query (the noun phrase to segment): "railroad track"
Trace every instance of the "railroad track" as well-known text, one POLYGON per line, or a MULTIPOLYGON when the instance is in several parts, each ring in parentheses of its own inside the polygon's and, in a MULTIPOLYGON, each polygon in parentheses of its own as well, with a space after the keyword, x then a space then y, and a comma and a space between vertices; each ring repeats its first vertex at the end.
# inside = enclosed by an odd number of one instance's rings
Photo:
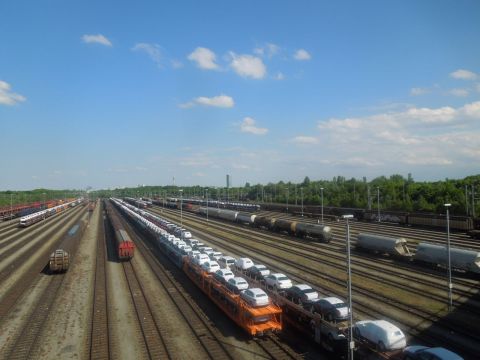
POLYGON ((107 288, 106 265, 106 250, 105 227, 102 208, 101 206, 98 211, 102 217, 101 224, 98 228, 97 235, 97 246, 95 270, 92 316, 92 320, 89 343, 89 355, 90 359, 101 360, 107 360, 112 358, 110 351, 109 326, 108 317, 108 299, 107 288))
MULTIPOLYGON (((196 303, 174 279, 170 271, 166 270, 161 263, 170 262, 162 253, 156 252, 157 258, 151 253, 156 249, 145 242, 143 238, 138 234, 139 230, 135 227, 124 221, 128 230, 137 247, 137 251, 140 251, 144 259, 161 285, 164 287, 169 298, 175 306, 185 322, 188 326, 198 342, 204 350, 204 354, 199 354, 199 358, 222 359, 234 359, 234 357, 224 343, 223 337, 214 327, 203 313, 196 303), (158 259, 160 257, 161 264, 158 259)), ((164 337, 168 355, 168 358, 175 359, 182 358, 182 354, 173 353, 174 346, 170 346, 171 341, 167 333, 164 337)), ((155 314, 157 317, 161 314, 155 314)), ((191 280, 184 279, 188 282, 191 280)))
MULTIPOLYGON (((65 278, 65 272, 49 276, 49 281, 39 298, 33 311, 30 315, 27 322, 20 333, 16 338, 6 349, 7 358, 11 360, 17 360, 30 359, 36 357, 33 355, 38 344, 37 340, 43 328, 61 288, 65 278)), ((79 243, 84 234, 83 230, 77 237, 66 244, 65 248, 70 254, 70 259, 74 258, 79 243)))
POLYGON ((149 359, 162 359, 171 358, 167 348, 163 337, 164 335, 160 329, 151 308, 141 284, 138 276, 133 267, 131 262, 122 262, 123 268, 130 292, 139 324, 141 328, 143 338, 147 349, 149 359))
POLYGON ((254 339, 258 346, 266 353, 269 358, 274 359, 303 359, 303 357, 293 352, 288 348, 283 345, 275 335, 268 335, 268 336, 254 339))
MULTIPOLYGON (((30 286, 35 280, 47 263, 50 253, 54 251, 62 241, 62 237, 59 237, 55 243, 42 253, 38 258, 28 269, 17 282, 16 285, 11 287, 4 295, 1 302, 0 311, 0 323, 6 317, 13 307, 18 301, 22 295, 30 286)), ((60 223, 47 233, 40 238, 43 239, 57 231, 68 223, 72 224, 81 218, 81 212, 76 213, 72 212, 68 218, 63 218, 60 223)), ((17 270, 17 266, 10 266, 0 273, 0 284, 17 270)), ((27 259, 33 256, 38 250, 38 246, 33 246, 21 256, 25 259, 27 259)))
MULTIPOLYGON (((27 246, 34 242, 33 237, 39 235, 38 242, 51 236, 56 233, 61 228, 79 212, 78 210, 69 214, 65 217, 60 217, 56 219, 58 220, 54 225, 47 228, 41 227, 33 229, 28 229, 29 231, 23 233, 21 238, 16 239, 17 243, 7 249, 5 247, 0 254, 0 263, 5 262, 11 255, 15 253, 24 246, 27 246)), ((0 283, 14 271, 17 268, 13 264, 3 269, 0 273, 0 283)), ((38 249, 33 245, 21 255, 24 258, 28 258, 34 254, 38 249)))
MULTIPOLYGON (((472 343, 478 345, 478 332, 474 331, 473 335, 465 332, 463 329, 454 329, 460 332, 452 334, 447 332, 450 324, 446 324, 447 330, 443 327, 439 329, 435 328, 427 334, 421 334, 416 329, 417 325, 422 323, 422 328, 426 328, 426 324, 431 324, 432 314, 425 314, 421 309, 412 309, 394 300, 378 294, 374 294, 370 291, 354 285, 356 296, 355 308, 362 307, 365 309, 365 313, 381 315, 377 309, 373 308, 371 302, 372 298, 382 304, 383 310, 382 311, 383 315, 395 313, 397 321, 407 326, 412 334, 420 338, 429 343, 450 343, 452 348, 458 348, 460 343, 472 352, 472 343), (409 322, 404 318, 410 318, 409 322), (414 313, 415 318, 411 317, 414 313), (440 333, 444 333, 440 337, 440 333)), ((271 253, 242 243, 240 252, 247 250, 254 254, 260 254, 266 258, 277 260, 275 262, 269 261, 263 261, 275 268, 276 263, 280 262, 298 270, 302 277, 306 274, 322 279, 324 281, 313 283, 319 288, 325 288, 325 281, 332 282, 336 285, 333 289, 330 285, 330 290, 334 289, 337 294, 340 288, 344 288, 345 284, 343 280, 333 279, 329 276, 325 276, 310 268, 271 253)), ((199 226, 197 225, 190 226, 198 233, 205 234, 209 239, 209 241, 223 247, 233 249, 237 254, 240 250, 231 247, 232 243, 226 244, 216 239, 205 233, 205 223, 199 226)), ((184 225, 190 221, 184 219, 184 225)), ((175 214, 175 220, 179 219, 177 214, 175 214)), ((294 251, 292 247, 289 252, 294 251)), ((194 221, 199 221, 198 218, 194 221)), ((465 349, 460 349, 465 352, 465 349)))

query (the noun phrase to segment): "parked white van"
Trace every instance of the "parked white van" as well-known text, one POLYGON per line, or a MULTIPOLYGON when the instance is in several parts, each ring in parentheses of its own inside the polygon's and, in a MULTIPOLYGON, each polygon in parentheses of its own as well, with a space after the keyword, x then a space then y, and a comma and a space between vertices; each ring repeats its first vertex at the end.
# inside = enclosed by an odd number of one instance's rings
POLYGON ((254 264, 252 260, 248 258, 240 258, 235 261, 235 265, 238 269, 243 270, 245 270, 253 266, 254 266, 254 264))
POLYGON ((364 321, 360 321, 356 323, 353 329, 355 336, 364 338, 369 341, 377 345, 379 351, 402 349, 406 347, 406 339, 404 333, 396 326, 384 320, 366 320, 364 321))
POLYGON ((220 267, 224 269, 228 269, 235 264, 235 258, 234 258, 230 256, 222 256, 216 261, 219 263, 220 267))

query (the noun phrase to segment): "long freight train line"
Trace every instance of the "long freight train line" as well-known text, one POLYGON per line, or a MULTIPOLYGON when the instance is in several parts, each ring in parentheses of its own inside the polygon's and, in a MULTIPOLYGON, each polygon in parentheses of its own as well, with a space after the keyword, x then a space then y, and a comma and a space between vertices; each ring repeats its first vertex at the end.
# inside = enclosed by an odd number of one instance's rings
MULTIPOLYGON (((156 253, 162 261, 169 261, 160 253, 156 252, 155 248, 144 242, 143 238, 139 237, 134 241, 139 247, 143 255, 159 280, 163 284, 166 289, 176 289, 167 292, 189 326, 202 344, 209 358, 214 359, 235 359, 233 353, 226 348, 223 337, 209 322, 204 316, 196 303, 190 297, 185 295, 183 289, 172 278, 169 274, 152 254, 152 251, 156 253)), ((300 357, 287 347, 279 342, 274 335, 269 335, 264 338, 258 345, 263 353, 265 353, 264 358, 279 359, 299 359, 300 357)))
MULTIPOLYGON (((447 297, 444 284, 445 280, 443 276, 435 273, 427 278, 425 271, 416 269, 415 272, 407 268, 392 267, 392 263, 378 262, 376 258, 365 259, 358 257, 353 257, 352 262, 356 267, 355 269, 356 273, 373 280, 384 282, 387 286, 395 280, 395 287, 400 287, 409 292, 416 293, 421 296, 425 296, 424 289, 419 284, 433 288, 431 292, 430 297, 439 301, 445 304, 447 297), (365 271, 365 267, 375 272, 365 271)), ((318 243, 313 243, 305 240, 276 233, 264 232, 255 229, 240 227, 236 224, 221 221, 215 219, 211 219, 208 224, 215 227, 220 230, 229 229, 239 236, 248 234, 274 243, 262 243, 266 245, 275 247, 281 250, 289 251, 291 249, 283 246, 293 246, 297 249, 305 250, 303 256, 314 261, 319 261, 330 266, 333 266, 342 270, 345 264, 345 242, 338 248, 333 247, 329 244, 321 244, 320 248, 318 243), (320 256, 320 258, 311 256, 313 253, 320 256), (283 242, 277 241, 281 235, 283 242)), ((459 279, 453 292, 459 297, 469 298, 473 295, 477 293, 479 284, 467 281, 463 282, 459 279)), ((480 303, 478 308, 470 307, 472 311, 476 312, 480 307, 480 303)), ((456 303, 461 304, 458 300, 456 303)))
MULTIPOLYGON (((408 239, 412 246, 419 242, 426 241, 444 245, 446 240, 446 229, 442 230, 436 229, 429 229, 418 227, 412 227, 393 223, 379 222, 368 222, 356 221, 351 223, 352 235, 361 232, 369 232, 383 234, 388 233, 392 236, 404 237, 408 239)), ((452 246, 465 247, 475 249, 480 249, 480 241, 472 239, 463 233, 451 231, 450 235, 452 246)), ((299 221, 316 224, 318 219, 316 220, 298 216, 294 216, 290 214, 274 212, 269 214, 272 217, 288 219, 294 221, 299 221)), ((340 226, 339 222, 326 220, 325 224, 336 229, 340 226)))
MULTIPOLYGON (((364 289, 358 286, 353 286, 356 294, 355 303, 356 309, 360 306, 369 309, 369 314, 381 312, 383 316, 388 315, 409 328, 410 333, 418 338, 422 338, 426 343, 444 343, 451 344, 450 348, 457 349, 474 354, 478 344, 477 334, 472 334, 463 332, 450 334, 445 327, 437 324, 433 325, 430 319, 430 315, 423 314, 418 309, 414 315, 408 306, 393 302, 381 295, 372 293, 369 289, 364 289), (432 325, 426 334, 421 334, 419 328, 426 330, 431 323, 432 325), (372 299, 376 300, 378 306, 372 305, 372 299)), ((279 262, 297 270, 296 272, 304 279, 307 274, 324 280, 324 282, 318 282, 317 280, 313 283, 316 287, 325 289, 325 281, 332 282, 337 286, 328 286, 328 290, 339 293, 339 289, 344 287, 344 281, 325 276, 317 271, 293 261, 291 261, 268 251, 261 250, 257 247, 246 245, 244 242, 239 244, 241 253, 248 249, 253 253, 260 254, 265 258, 275 259, 277 262, 267 261, 262 262, 274 265, 279 262)), ((227 245, 216 238, 206 234, 209 238, 211 242, 216 243, 224 248, 232 245, 232 241, 227 245)), ((202 222, 203 226, 190 226, 205 235, 205 224, 202 222)), ((184 223, 190 223, 190 220, 184 220, 184 223)), ((175 213, 175 220, 179 219, 175 213)), ((312 283, 312 280, 306 282, 312 283)), ((233 240, 230 236, 229 240, 233 240)), ((293 248, 290 252, 294 252, 293 248)))
MULTIPOLYGON (((441 291, 445 288, 444 284, 445 280, 444 275, 432 269, 405 261, 401 262, 402 267, 392 266, 391 259, 387 259, 362 252, 354 250, 354 262, 361 262, 365 263, 372 259, 373 263, 365 266, 371 267, 373 266, 382 267, 381 271, 407 278, 411 280, 413 275, 415 280, 429 286, 434 287, 441 291), (425 279, 427 273, 430 275, 428 280, 425 279)), ((277 243, 279 237, 286 241, 293 241, 292 245, 296 247, 303 247, 306 251, 325 252, 325 254, 320 254, 331 256, 333 251, 345 255, 345 239, 339 235, 334 235, 334 240, 328 244, 320 244, 281 233, 274 233, 260 229, 253 229, 249 226, 245 226, 243 232, 258 236, 260 232, 266 240, 272 239, 277 243)), ((480 282, 462 277, 456 277, 454 272, 455 280, 455 286, 454 291, 460 295, 469 296, 480 289, 480 282)), ((235 224, 227 221, 211 218, 209 223, 220 224, 232 229, 239 229, 239 224, 235 224)), ((290 217, 283 217, 277 216, 275 218, 293 220, 288 214, 282 214, 290 217)), ((352 235, 353 243, 355 243, 355 235, 352 235)), ((345 232, 344 224, 340 231, 345 232)), ((445 297, 446 292, 442 291, 445 297)), ((334 233, 338 234, 338 230, 334 233)), ((407 282, 406 286, 410 286, 407 282)), ((332 255, 338 257, 339 255, 332 255)))
POLYGON ((92 316, 92 321, 89 342, 89 355, 90 359, 101 360, 107 360, 112 358, 110 351, 110 346, 108 312, 108 298, 107 287, 106 264, 105 216, 103 213, 103 206, 99 205, 97 211, 102 218, 97 231, 97 246, 95 270, 92 316))
MULTIPOLYGON (((7 358, 13 360, 20 360, 32 358, 37 345, 37 340, 48 317, 53 308, 54 302, 58 295, 65 278, 65 274, 61 273, 50 277, 49 282, 43 290, 33 312, 29 317, 27 322, 21 332, 11 344, 6 349, 7 358)), ((67 233, 67 238, 63 237, 62 240, 66 239, 61 246, 70 254, 70 259, 73 259, 79 244, 82 238, 86 227, 85 220, 85 216, 82 216, 83 219, 78 220, 84 224, 79 226, 79 230, 76 234, 71 236, 67 233)))

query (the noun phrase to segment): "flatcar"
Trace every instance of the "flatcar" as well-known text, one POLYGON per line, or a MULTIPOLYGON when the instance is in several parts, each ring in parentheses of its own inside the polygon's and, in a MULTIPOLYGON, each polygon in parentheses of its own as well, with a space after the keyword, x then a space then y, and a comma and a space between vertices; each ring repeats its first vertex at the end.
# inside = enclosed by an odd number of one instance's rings
POLYGON ((129 235, 124 228, 118 216, 113 207, 109 205, 107 208, 107 214, 115 234, 115 242, 117 254, 119 259, 129 261, 134 255, 135 246, 129 235))

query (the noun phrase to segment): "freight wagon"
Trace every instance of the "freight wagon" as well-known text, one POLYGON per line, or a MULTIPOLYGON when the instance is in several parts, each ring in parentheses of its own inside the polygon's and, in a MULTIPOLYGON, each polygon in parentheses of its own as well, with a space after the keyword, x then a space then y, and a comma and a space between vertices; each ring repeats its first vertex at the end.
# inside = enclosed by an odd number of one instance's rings
POLYGON ((135 246, 129 235, 124 228, 116 212, 109 202, 107 204, 106 209, 107 215, 114 231, 115 242, 115 246, 116 250, 119 260, 130 260, 134 255, 135 246))

